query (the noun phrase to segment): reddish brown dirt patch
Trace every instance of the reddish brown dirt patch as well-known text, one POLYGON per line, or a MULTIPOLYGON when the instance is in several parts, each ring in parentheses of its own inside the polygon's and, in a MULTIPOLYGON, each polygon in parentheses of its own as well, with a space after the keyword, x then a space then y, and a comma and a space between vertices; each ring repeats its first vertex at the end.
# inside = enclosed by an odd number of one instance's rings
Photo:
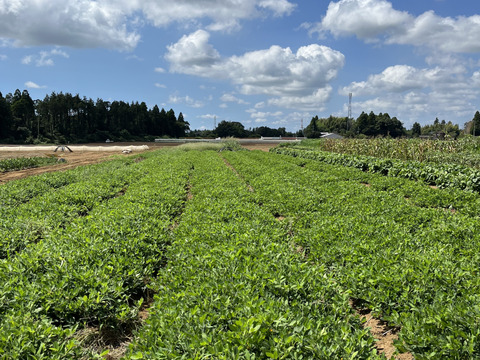
POLYGON ((242 144, 242 148, 243 147, 249 150, 259 150, 267 152, 272 148, 278 145, 279 144, 276 143, 272 144, 242 144))
MULTIPOLYGON (((60 162, 56 164, 23 170, 0 173, 0 184, 10 181, 49 172, 62 171, 81 166, 98 163, 109 159, 115 155, 127 156, 138 155, 140 152, 133 152, 128 155, 124 155, 120 152, 106 151, 92 151, 60 152, 32 151, 4 151, 0 152, 0 160, 2 159, 24 157, 41 157, 54 156, 58 158, 62 158, 66 160, 66 162, 60 162)), ((150 150, 149 151, 156 150, 171 144, 164 144, 160 145, 156 143, 148 143, 150 150)), ((140 145, 136 143, 112 143, 111 146, 119 146, 140 145)), ((90 146, 109 146, 105 144, 84 144, 90 146)))
MULTIPOLYGON (((35 168, 23 170, 0 173, 0 183, 23 178, 44 173, 57 171, 61 171, 74 168, 79 166, 92 164, 107 160, 109 158, 113 155, 112 152, 83 152, 81 153, 63 153, 59 155, 59 158, 64 158, 66 162, 35 168)), ((23 153, 22 155, 31 156, 45 156, 44 153, 28 154, 23 153)), ((18 157, 18 153, 13 154, 7 153, 2 153, 2 157, 8 154, 10 158, 14 157, 18 157)))
POLYGON ((374 318, 370 310, 362 308, 355 303, 355 301, 350 301, 350 306, 355 309, 356 313, 364 320, 363 327, 368 328, 373 337, 377 340, 375 346, 380 354, 384 354, 387 359, 394 360, 414 360, 413 354, 407 353, 399 354, 395 355, 396 349, 393 342, 398 339, 398 333, 399 329, 395 327, 391 327, 385 322, 378 319, 374 318))

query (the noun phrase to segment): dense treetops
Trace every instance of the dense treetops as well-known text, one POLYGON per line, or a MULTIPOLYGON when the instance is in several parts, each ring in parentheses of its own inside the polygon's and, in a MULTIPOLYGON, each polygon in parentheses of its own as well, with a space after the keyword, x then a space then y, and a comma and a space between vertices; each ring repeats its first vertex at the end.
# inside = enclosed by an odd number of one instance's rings
POLYGON ((145 139, 151 137, 165 136, 170 137, 183 137, 189 129, 189 123, 185 121, 182 112, 176 117, 174 110, 165 111, 156 105, 151 109, 147 108, 145 102, 137 102, 127 103, 123 101, 115 101, 111 102, 100 99, 96 101, 68 93, 54 93, 45 96, 43 100, 32 100, 27 90, 16 90, 13 95, 9 93, 4 98, 0 92, 0 141, 15 143, 52 142, 102 142, 108 139, 120 141, 125 140, 145 139))
MULTIPOLYGON (((310 123, 305 129, 305 136, 309 138, 316 138, 320 137, 322 132, 330 132, 349 137, 391 137, 395 138, 405 136, 417 137, 420 136, 426 136, 436 138, 441 138, 447 135, 455 139, 460 133, 459 126, 451 122, 441 121, 436 118, 433 123, 422 126, 416 121, 410 130, 405 129, 402 122, 395 117, 390 117, 389 113, 379 114, 362 112, 360 116, 356 119, 349 119, 345 117, 337 117, 331 116, 327 118, 323 118, 313 117, 310 123)), ((473 133, 473 120, 465 125, 465 129, 466 133, 473 133)), ((480 134, 480 113, 478 116, 476 135, 480 134)))

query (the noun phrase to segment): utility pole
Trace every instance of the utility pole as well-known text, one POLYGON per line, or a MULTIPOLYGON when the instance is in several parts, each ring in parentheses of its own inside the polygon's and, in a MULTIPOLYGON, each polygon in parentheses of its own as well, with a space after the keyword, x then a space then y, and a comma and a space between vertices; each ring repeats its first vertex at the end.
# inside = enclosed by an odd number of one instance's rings
POLYGON ((348 128, 349 122, 352 116, 352 98, 353 94, 351 93, 349 93, 349 102, 348 109, 347 126, 347 130, 348 132, 348 128))
POLYGON ((214 116, 214 130, 215 130, 217 126, 216 125, 216 116, 214 116))

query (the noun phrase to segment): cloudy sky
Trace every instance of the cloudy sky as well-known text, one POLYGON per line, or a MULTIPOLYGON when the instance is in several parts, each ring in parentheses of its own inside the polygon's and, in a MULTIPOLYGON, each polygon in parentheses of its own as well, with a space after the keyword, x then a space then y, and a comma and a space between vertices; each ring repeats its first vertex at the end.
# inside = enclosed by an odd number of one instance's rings
POLYGON ((432 123, 436 117, 462 125, 480 109, 480 0, 174 0, 0 0, 0 92, 7 93, 27 89, 34 100, 54 92, 68 92, 96 100, 145 101, 149 107, 156 105, 183 113, 193 129, 212 129, 216 120, 241 121, 246 127, 271 126, 299 130, 302 118, 307 126, 312 116, 348 115, 348 93, 353 93, 352 114, 355 118, 363 111, 386 112, 399 118, 408 129, 416 120, 422 124, 432 123))

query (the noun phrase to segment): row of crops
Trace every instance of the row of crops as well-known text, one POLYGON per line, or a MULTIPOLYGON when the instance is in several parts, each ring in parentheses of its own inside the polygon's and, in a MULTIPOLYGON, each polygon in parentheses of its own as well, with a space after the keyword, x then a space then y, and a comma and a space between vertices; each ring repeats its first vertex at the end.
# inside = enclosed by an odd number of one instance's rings
POLYGON ((373 338, 351 305, 352 300, 399 330, 398 352, 409 352, 417 359, 470 359, 480 357, 480 258, 479 194, 454 188, 434 189, 420 182, 373 173, 297 156, 258 152, 164 151, 136 158, 120 159, 61 173, 48 174, 12 182, 0 187, 1 227, 2 234, 0 271, 0 359, 42 359, 93 358, 107 355, 112 339, 133 339, 123 356, 127 359, 381 359, 373 338), (85 335, 92 331, 111 341, 102 343, 85 335), (143 324, 138 318, 146 303, 149 316, 143 324))
MULTIPOLYGON (((371 156, 381 158, 389 158, 410 161, 441 163, 448 163, 480 168, 480 141, 478 137, 466 136, 456 140, 450 140, 446 141, 436 140, 410 139, 391 139, 387 138, 365 139, 323 139, 319 140, 313 139, 303 141, 298 145, 293 145, 293 147, 314 150, 318 150, 351 155, 360 155, 371 156)), ((291 147, 293 144, 283 145, 291 147)))
POLYGON ((24 158, 12 158, 0 160, 0 172, 14 171, 19 170, 38 167, 53 164, 57 162, 57 159, 54 157, 26 157, 24 158))
POLYGON ((138 320, 138 312, 147 293, 147 285, 165 263, 164 252, 171 239, 169 230, 183 206, 190 169, 189 161, 179 156, 163 157, 136 162, 132 159, 112 162, 57 174, 50 174, 9 183, 0 188, 2 207, 2 231, 13 233, 12 237, 1 243, 3 257, 0 261, 0 359, 42 359, 93 358, 96 352, 89 348, 88 337, 82 338, 85 329, 99 329, 99 335, 107 334, 111 337, 120 337, 133 328, 138 320), (34 226, 35 234, 25 237, 34 226))
POLYGON ((478 210, 479 200, 477 195, 457 190, 436 190, 416 182, 396 178, 382 177, 352 169, 337 167, 319 162, 288 157, 274 157, 259 153, 248 155, 233 153, 225 155, 229 161, 254 189, 257 202, 272 213, 282 215, 289 224, 293 241, 307 250, 309 262, 323 265, 325 271, 351 298, 359 301, 377 313, 379 317, 400 328, 397 350, 410 352, 417 358, 467 359, 480 357, 480 303, 479 292, 480 280, 478 271, 480 267, 478 210))
POLYGON ((413 161, 407 161, 395 159, 388 159, 364 155, 355 155, 292 147, 282 147, 270 149, 274 153, 315 160, 331 164, 356 168, 365 171, 396 177, 400 177, 424 182, 442 188, 450 187, 480 193, 480 169, 452 163, 436 163, 413 161))

